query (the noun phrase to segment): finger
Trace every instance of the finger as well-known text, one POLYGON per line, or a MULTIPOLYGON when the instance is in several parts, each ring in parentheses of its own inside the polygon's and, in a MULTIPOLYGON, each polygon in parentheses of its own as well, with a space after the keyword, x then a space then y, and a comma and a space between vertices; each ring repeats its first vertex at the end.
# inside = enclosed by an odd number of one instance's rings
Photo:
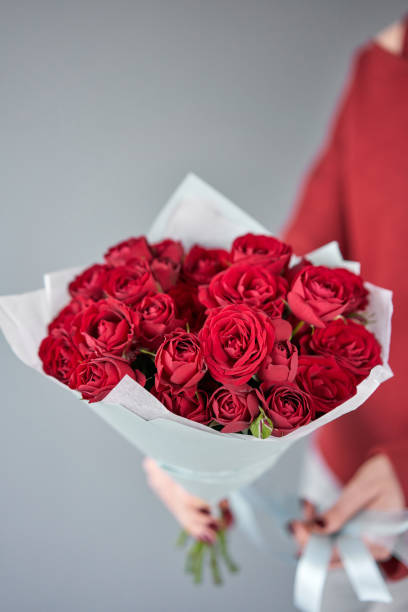
POLYGON ((216 533, 212 530, 196 524, 193 522, 187 521, 182 524, 184 529, 194 538, 199 539, 206 542, 210 544, 214 543, 216 537, 216 533))
POLYGON ((223 528, 227 528, 226 529, 230 528, 233 524, 235 520, 234 516, 229 505, 228 500, 223 500, 219 503, 219 507, 221 511, 221 521, 223 528))
POLYGON ((291 531, 296 542, 298 547, 298 552, 301 553, 307 544, 310 536, 310 530, 304 522, 298 521, 292 521, 291 526, 291 531))
POLYGON ((337 560, 332 560, 334 561, 330 561, 329 568, 330 569, 338 569, 342 567, 343 567, 341 560, 335 561, 337 560))
POLYGON ((357 473, 344 488, 337 502, 327 511, 323 514, 314 518, 313 525, 313 531, 319 533, 333 533, 337 531, 353 516, 362 509, 373 501, 376 495, 376 490, 371 483, 366 481, 357 473))
POLYGON ((304 499, 301 500, 303 515, 305 521, 311 521, 316 515, 316 509, 315 505, 308 500, 304 499))
POLYGON ((376 543, 370 541, 363 538, 364 541, 370 551, 372 555, 376 561, 386 561, 390 559, 391 555, 391 551, 386 547, 376 543))
POLYGON ((337 548, 334 548, 331 557, 329 567, 332 569, 334 569, 342 566, 342 562, 337 548))

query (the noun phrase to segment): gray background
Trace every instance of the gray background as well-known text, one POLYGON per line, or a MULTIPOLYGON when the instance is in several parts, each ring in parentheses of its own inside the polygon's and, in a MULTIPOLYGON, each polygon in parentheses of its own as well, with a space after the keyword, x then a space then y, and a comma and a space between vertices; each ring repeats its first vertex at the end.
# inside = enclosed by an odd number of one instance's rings
MULTIPOLYGON (((43 272, 97 260, 105 247, 128 235, 145 233, 158 210, 188 170, 193 170, 277 232, 288 214, 303 173, 320 144, 334 104, 344 82, 353 49, 405 12, 407 2, 376 0, 185 1, 45 2, 0 2, 0 61, 1 69, 0 126, 2 224, 0 229, 1 293, 15 293, 40 287, 43 272)), ((182 573, 183 556, 173 549, 177 525, 148 490, 140 466, 141 455, 72 396, 19 363, 1 338, 0 481, 0 609, 4 612, 66 612, 198 610, 291 610, 293 566, 287 565, 275 554, 280 536, 269 525, 270 554, 259 553, 236 533, 231 546, 243 569, 239 577, 230 579, 224 589, 193 588, 182 573)), ((263 482, 265 487, 295 486, 300 448, 292 450, 263 482)))

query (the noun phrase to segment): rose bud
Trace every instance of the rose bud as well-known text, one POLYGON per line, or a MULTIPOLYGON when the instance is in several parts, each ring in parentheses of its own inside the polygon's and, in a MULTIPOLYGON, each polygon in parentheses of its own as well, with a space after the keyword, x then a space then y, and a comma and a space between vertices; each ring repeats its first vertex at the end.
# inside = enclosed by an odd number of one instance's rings
POLYGON ((362 325, 349 320, 339 318, 327 324, 325 329, 316 329, 313 334, 304 335, 300 341, 300 349, 302 354, 317 354, 334 357, 340 366, 350 371, 360 380, 366 378, 373 367, 382 363, 381 354, 381 347, 373 334, 362 325))
POLYGON ((206 372, 207 368, 199 340, 195 334, 182 331, 174 331, 166 336, 165 340, 159 347, 156 354, 155 363, 157 370, 155 382, 155 387, 158 392, 167 391, 173 393, 177 393, 182 391, 186 391, 192 394, 196 389, 198 382, 202 379, 206 372))
POLYGON ((267 355, 260 367, 258 374, 259 379, 269 386, 273 384, 288 382, 292 382, 296 376, 298 364, 298 351, 295 345, 290 342, 292 332, 292 328, 288 321, 281 319, 275 319, 272 321, 275 331, 275 341, 271 353, 267 355))
POLYGON ((103 289, 109 267, 105 265, 98 264, 94 264, 75 277, 73 281, 68 285, 69 292, 73 298, 84 298, 96 301, 102 298, 104 294, 104 289, 103 289))
POLYGON ((208 399, 206 393, 200 390, 192 394, 184 392, 183 391, 175 395, 173 395, 169 390, 156 393, 156 397, 160 400, 169 411, 177 415, 206 425, 209 424, 212 418, 208 405, 208 399))
POLYGON ((213 394, 209 400, 209 404, 214 420, 223 427, 221 431, 225 433, 235 433, 247 429, 254 420, 259 415, 259 397, 257 391, 249 386, 245 386, 239 390, 234 391, 223 387, 218 388, 213 394))
POLYGON ((258 416, 252 423, 250 426, 250 430, 253 436, 263 439, 269 438, 273 431, 274 425, 271 419, 267 416, 261 406, 260 408, 260 412, 258 416))
POLYGON ((68 384, 71 373, 82 358, 77 348, 73 343, 69 333, 62 328, 58 329, 56 328, 51 331, 49 335, 42 340, 39 350, 39 356, 43 364, 43 369, 45 373, 57 379, 64 384, 68 384))
POLYGON ((210 311, 204 325, 199 334, 203 352, 210 374, 223 385, 237 387, 244 385, 256 374, 265 358, 272 350, 275 334, 271 321, 264 312, 253 309, 243 304, 234 304, 210 311))
POLYGON ((155 350, 161 344, 164 335, 174 330, 178 323, 175 316, 175 307, 173 299, 169 295, 162 293, 158 293, 145 296, 135 309, 140 314, 140 320, 139 335, 137 341, 138 344, 150 349, 155 350))
POLYGON ((80 298, 76 299, 72 299, 64 308, 63 307, 57 315, 51 322, 48 326, 48 330, 49 334, 53 329, 57 329, 64 328, 67 332, 71 330, 73 320, 77 314, 93 303, 92 300, 87 300, 80 298))
POLYGON ((135 336, 139 334, 139 314, 134 312, 120 302, 109 298, 92 304, 77 315, 72 324, 74 330, 73 340, 83 356, 87 356, 91 353, 108 353, 121 356, 130 346, 135 336))
POLYGON ((271 272, 278 274, 287 268, 292 252, 292 250, 290 246, 271 236, 259 235, 249 233, 235 239, 233 243, 231 251, 232 261, 234 262, 246 263, 252 265, 260 265, 266 267, 271 272))
POLYGON ((300 320, 320 328, 324 327, 327 322, 336 318, 343 313, 348 312, 350 308, 354 309, 354 305, 361 302, 362 297, 355 298, 358 285, 358 277, 350 272, 340 269, 333 269, 322 266, 310 266, 304 268, 295 278, 288 294, 288 304, 294 315, 300 320))
POLYGON ((297 385, 310 396, 312 406, 315 412, 321 412, 325 413, 330 411, 356 394, 356 378, 348 371, 343 369, 332 356, 325 356, 317 355, 313 356, 307 355, 300 355, 296 380, 297 385))
POLYGON ((314 417, 313 404, 308 394, 292 384, 286 384, 273 386, 266 397, 264 408, 265 413, 273 423, 272 436, 283 436, 310 422, 314 417))
POLYGON ((141 260, 133 261, 131 265, 115 267, 108 272, 104 288, 108 295, 124 303, 129 306, 133 306, 142 300, 145 295, 157 291, 157 285, 153 277, 149 265, 141 260))
POLYGON ((112 266, 124 266, 135 260, 144 260, 149 263, 152 258, 152 253, 145 237, 142 236, 137 238, 130 238, 115 245, 109 248, 105 254, 104 257, 107 263, 112 266))
POLYGON ((70 388, 78 390, 82 394, 83 398, 87 400, 91 403, 103 400, 108 393, 116 386, 126 374, 144 387, 146 381, 145 377, 141 372, 133 370, 126 360, 110 355, 103 356, 92 358, 79 364, 72 373, 69 382, 70 388))
POLYGON ((191 284, 196 285, 208 284, 213 276, 224 269, 229 265, 229 253, 221 249, 207 249, 197 245, 191 248, 184 261, 183 268, 183 277, 185 281, 191 284))
POLYGON ((261 266, 252 265, 245 263, 238 263, 217 274, 208 285, 199 287, 199 300, 209 309, 234 303, 244 303, 254 308, 262 310, 272 318, 276 318, 281 316, 285 306, 285 300, 288 287, 287 282, 283 277, 272 274, 268 269, 261 266))

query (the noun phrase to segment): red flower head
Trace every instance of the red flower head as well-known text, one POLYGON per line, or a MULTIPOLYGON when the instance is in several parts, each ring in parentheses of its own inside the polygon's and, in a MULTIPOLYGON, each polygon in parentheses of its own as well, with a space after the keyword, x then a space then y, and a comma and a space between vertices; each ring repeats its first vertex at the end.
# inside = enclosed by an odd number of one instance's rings
POLYGON ((267 354, 272 350, 275 334, 271 320, 261 311, 253 309, 243 304, 234 304, 210 311, 205 323, 199 334, 203 352, 211 375, 222 384, 226 386, 239 387, 248 382, 258 371, 267 354))
POLYGON ((249 233, 235 239, 232 246, 231 253, 233 262, 246 263, 252 265, 260 265, 266 267, 270 272, 279 273, 287 268, 292 252, 292 250, 290 246, 271 236, 259 235, 249 233))

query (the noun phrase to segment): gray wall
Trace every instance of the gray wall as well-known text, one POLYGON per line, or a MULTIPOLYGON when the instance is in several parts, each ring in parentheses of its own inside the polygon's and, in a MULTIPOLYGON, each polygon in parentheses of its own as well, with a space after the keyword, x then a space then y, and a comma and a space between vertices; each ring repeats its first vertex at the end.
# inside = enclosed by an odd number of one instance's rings
MULTIPOLYGON (((376 0, 342 1, 314 0, 124 1, 12 1, 0 3, 0 59, 1 71, 0 132, 2 224, 0 229, 1 293, 15 293, 40 287, 42 272, 96 260, 108 245, 128 235, 144 233, 165 200, 188 170, 193 170, 275 231, 279 230, 293 202, 302 175, 318 146, 344 80, 353 49, 402 14, 407 2, 376 0)), ((0 605, 2 612, 100 612, 222 610, 291 610, 292 568, 273 556, 277 534, 269 527, 270 554, 261 554, 235 534, 232 547, 243 568, 239 577, 231 579, 224 589, 193 588, 182 574, 182 557, 173 547, 177 526, 146 487, 140 465, 141 456, 77 400, 18 362, 1 338, 0 342, 2 397, 0 412, 0 605)), ((295 487, 300 450, 295 448, 263 484, 272 487, 281 480, 295 487)))

